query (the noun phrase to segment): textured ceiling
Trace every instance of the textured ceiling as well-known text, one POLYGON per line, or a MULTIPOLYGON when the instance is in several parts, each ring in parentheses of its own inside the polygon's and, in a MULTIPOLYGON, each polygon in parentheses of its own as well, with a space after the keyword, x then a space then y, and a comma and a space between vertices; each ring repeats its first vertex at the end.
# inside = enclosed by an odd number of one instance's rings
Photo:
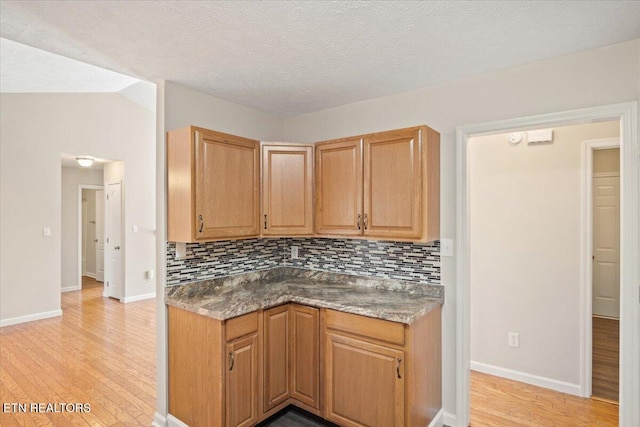
POLYGON ((146 80, 166 79, 232 101, 281 116, 290 116, 452 80, 640 37, 640 1, 431 1, 418 2, 308 1, 225 2, 221 1, 4 1, 0 2, 0 36, 146 80))

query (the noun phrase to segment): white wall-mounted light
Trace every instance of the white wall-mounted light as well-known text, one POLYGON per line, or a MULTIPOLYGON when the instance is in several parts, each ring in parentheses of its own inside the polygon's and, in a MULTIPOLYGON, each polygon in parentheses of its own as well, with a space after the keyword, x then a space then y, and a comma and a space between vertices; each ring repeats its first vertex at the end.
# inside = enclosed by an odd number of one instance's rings
POLYGON ((89 157, 76 157, 76 160, 80 166, 85 168, 89 167, 94 163, 94 159, 89 157))

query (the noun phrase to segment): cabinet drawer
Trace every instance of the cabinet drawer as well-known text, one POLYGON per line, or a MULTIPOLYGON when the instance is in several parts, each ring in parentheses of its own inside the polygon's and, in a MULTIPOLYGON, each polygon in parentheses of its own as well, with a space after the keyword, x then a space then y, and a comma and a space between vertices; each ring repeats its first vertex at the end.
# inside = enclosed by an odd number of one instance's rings
POLYGON ((405 343, 404 324, 378 319, 371 318, 359 315, 330 310, 326 310, 326 327, 332 329, 342 331, 356 335, 397 345, 404 346, 405 343))
POLYGON ((227 320, 225 328, 226 336, 226 341, 228 342, 234 339, 258 331, 258 312, 253 312, 248 314, 240 316, 227 320))

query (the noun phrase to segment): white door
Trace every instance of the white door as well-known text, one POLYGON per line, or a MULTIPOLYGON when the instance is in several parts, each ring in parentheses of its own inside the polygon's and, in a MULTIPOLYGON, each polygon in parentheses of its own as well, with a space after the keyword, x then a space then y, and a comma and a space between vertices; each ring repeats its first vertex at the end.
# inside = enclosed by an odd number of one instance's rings
POLYGON ((96 281, 104 282, 104 240, 105 236, 104 229, 104 190, 98 190, 95 192, 96 220, 95 228, 96 230, 96 234, 94 242, 96 246, 96 281))
POLYGON ((108 265, 107 284, 107 296, 120 299, 124 299, 124 287, 122 263, 122 209, 121 186, 120 182, 107 185, 107 220, 106 241, 108 265))
POLYGON ((619 257, 620 235, 620 183, 619 176, 606 176, 604 177, 594 177, 593 182, 593 282, 593 314, 608 317, 619 318, 620 310, 620 278, 619 257))

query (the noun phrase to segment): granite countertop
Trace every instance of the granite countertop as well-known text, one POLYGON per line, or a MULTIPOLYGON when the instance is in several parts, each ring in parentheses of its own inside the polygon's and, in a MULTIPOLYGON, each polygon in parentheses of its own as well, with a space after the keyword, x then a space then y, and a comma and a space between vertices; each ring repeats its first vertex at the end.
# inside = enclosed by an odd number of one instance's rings
POLYGON ((336 273, 331 273, 288 267, 279 267, 273 269, 202 281, 167 288, 165 300, 166 304, 220 320, 225 320, 260 309, 264 309, 289 302, 293 302, 315 307, 325 308, 408 324, 444 303, 444 287, 439 285, 428 285, 385 279, 370 278, 336 273))

